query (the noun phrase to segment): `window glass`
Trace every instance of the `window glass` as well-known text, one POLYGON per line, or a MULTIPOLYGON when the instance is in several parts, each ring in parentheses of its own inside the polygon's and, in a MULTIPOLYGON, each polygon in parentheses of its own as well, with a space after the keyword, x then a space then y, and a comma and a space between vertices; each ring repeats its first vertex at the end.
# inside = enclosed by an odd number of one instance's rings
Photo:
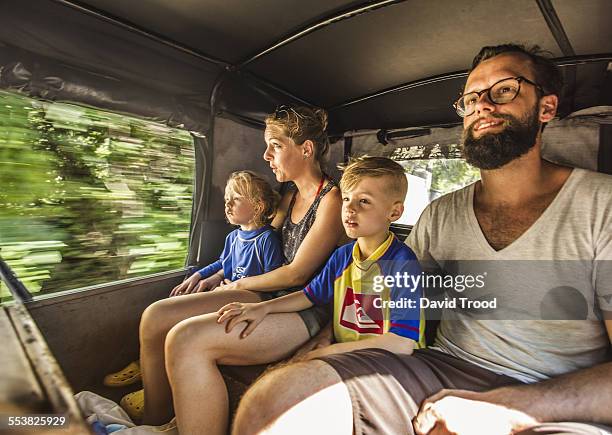
MULTIPOLYGON (((138 118, 70 104, 39 101, 13 93, 0 91, 0 254, 32 293, 46 293, 72 289, 165 271, 183 267, 187 253, 194 175, 194 140, 189 132, 138 118)), ((8 292, 2 283, 0 298, 7 300, 8 292)))
POLYGON ((425 208, 431 201, 445 194, 462 188, 480 179, 480 174, 478 169, 468 164, 461 156, 461 152, 458 145, 451 145, 444 147, 437 145, 431 148, 421 147, 398 148, 391 157, 398 161, 406 170, 408 181, 408 192, 405 202, 405 210, 397 224, 414 225, 425 208))

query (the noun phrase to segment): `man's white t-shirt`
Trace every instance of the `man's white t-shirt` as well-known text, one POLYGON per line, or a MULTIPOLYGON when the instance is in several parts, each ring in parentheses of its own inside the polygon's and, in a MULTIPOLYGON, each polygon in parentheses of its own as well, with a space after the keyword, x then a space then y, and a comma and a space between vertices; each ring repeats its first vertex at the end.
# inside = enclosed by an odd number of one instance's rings
MULTIPOLYGON (((474 184, 435 200, 425 209, 406 242, 414 250, 425 271, 459 272, 463 268, 500 269, 488 275, 486 289, 476 290, 476 297, 492 296, 498 299, 497 310, 489 311, 484 317, 450 309, 444 309, 435 342, 435 348, 500 374, 504 374, 525 382, 534 382, 611 360, 610 341, 602 317, 602 310, 612 312, 612 176, 575 168, 554 200, 534 224, 510 245, 499 251, 494 250, 483 235, 473 209, 474 184)), ((465 296, 474 296, 473 290, 465 290, 465 296)))

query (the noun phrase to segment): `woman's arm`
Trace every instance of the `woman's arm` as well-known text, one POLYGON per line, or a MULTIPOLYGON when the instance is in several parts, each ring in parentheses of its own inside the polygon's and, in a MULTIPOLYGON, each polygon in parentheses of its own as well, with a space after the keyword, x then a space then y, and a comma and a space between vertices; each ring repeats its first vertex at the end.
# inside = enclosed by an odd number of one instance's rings
POLYGON ((341 220, 341 197, 338 189, 334 188, 321 200, 314 223, 301 244, 292 263, 281 267, 265 274, 245 278, 230 283, 223 287, 224 289, 241 290, 266 291, 266 292, 305 285, 307 280, 322 266, 337 245, 344 233, 341 220))

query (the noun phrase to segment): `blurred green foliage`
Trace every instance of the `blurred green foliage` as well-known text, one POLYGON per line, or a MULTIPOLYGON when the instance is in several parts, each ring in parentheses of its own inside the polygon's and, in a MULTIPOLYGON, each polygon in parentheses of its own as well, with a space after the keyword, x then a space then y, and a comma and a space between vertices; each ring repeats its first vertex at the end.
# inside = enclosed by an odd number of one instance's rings
MULTIPOLYGON (((189 132, 137 118, 69 104, 38 101, 19 94, 0 91, 0 254, 31 292, 47 293, 72 289, 180 268, 184 266, 187 251, 192 202, 194 167, 194 143, 189 132)), ((3 284, 0 288, 0 301, 8 299, 8 291, 3 284)))
POLYGON ((430 159, 408 160, 400 162, 404 167, 408 173, 426 178, 428 173, 431 174, 430 197, 429 199, 432 200, 447 193, 460 189, 480 179, 480 173, 478 169, 466 163, 464 159, 456 159, 441 158, 437 159, 430 159))

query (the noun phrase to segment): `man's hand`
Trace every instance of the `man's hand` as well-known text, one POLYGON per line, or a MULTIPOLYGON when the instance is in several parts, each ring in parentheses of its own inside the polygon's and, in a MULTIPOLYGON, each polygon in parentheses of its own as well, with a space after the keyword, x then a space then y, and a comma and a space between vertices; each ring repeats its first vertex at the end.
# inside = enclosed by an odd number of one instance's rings
POLYGON ((200 274, 197 272, 174 288, 169 295, 170 297, 213 290, 218 287, 222 280, 222 277, 218 274, 214 274, 206 279, 202 279, 200 274))
POLYGON ((217 322, 220 323, 227 321, 226 328, 226 333, 229 333, 237 323, 245 321, 247 325, 240 335, 240 338, 246 338, 268 314, 268 309, 266 303, 248 303, 234 302, 224 306, 217 311, 218 317, 217 322))
POLYGON ((453 434, 460 435, 475 434, 498 435, 508 435, 518 431, 527 429, 539 423, 534 418, 520 411, 492 403, 486 402, 486 393, 482 393, 460 390, 443 390, 424 401, 419 412, 413 421, 413 425, 417 435, 423 435, 453 434))

